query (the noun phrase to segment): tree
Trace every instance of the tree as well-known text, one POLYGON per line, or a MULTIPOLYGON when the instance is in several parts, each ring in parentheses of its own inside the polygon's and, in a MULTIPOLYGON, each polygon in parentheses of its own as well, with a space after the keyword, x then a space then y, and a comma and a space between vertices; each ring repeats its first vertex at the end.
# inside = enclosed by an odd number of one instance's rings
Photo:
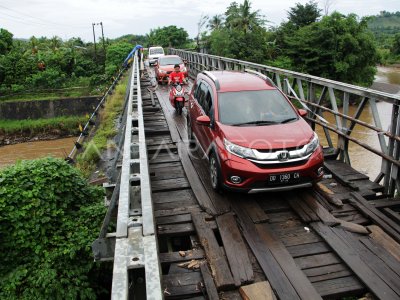
POLYGON ((310 1, 304 5, 297 3, 295 7, 291 8, 288 12, 289 23, 290 22, 291 22, 297 27, 301 27, 312 24, 313 23, 321 16, 321 9, 318 8, 318 4, 314 1, 310 1))
POLYGON ((196 37, 196 47, 197 51, 200 51, 200 39, 201 31, 203 27, 208 19, 208 16, 206 16, 202 14, 197 24, 198 28, 197 36, 196 37))
POLYGON ((265 62, 267 35, 267 33, 264 27, 265 21, 258 10, 252 12, 250 3, 248 0, 244 0, 244 3, 239 5, 235 2, 232 2, 225 12, 225 25, 218 29, 214 29, 211 33, 209 40, 210 49, 213 54, 221 55, 244 60, 261 63, 265 62))
POLYGON ((0 31, 0 55, 4 55, 8 53, 11 49, 13 44, 13 37, 12 33, 11 33, 5 29, 1 28, 0 31))
POLYGON ((329 16, 323 17, 321 21, 302 27, 290 36, 285 37, 288 46, 284 52, 292 60, 296 70, 314 75, 345 82, 367 86, 372 84, 376 70, 376 65, 379 59, 377 51, 372 34, 367 27, 367 23, 365 19, 358 21, 357 16, 353 14, 346 16, 336 12, 329 16))
POLYGON ((148 37, 149 41, 149 45, 157 45, 165 47, 178 47, 176 48, 183 47, 187 43, 188 35, 187 31, 182 28, 178 28, 174 25, 169 26, 155 29, 151 29, 148 37))
POLYGON ((400 55, 400 33, 398 33, 394 36, 393 41, 393 43, 390 50, 391 50, 391 53, 395 55, 400 55))
POLYGON ((208 28, 212 31, 214 30, 218 30, 222 28, 224 20, 223 19, 223 15, 219 14, 215 15, 210 19, 208 24, 207 27, 208 28))
POLYGON ((244 0, 243 4, 238 5, 236 2, 231 3, 227 10, 225 14, 226 16, 226 24, 227 28, 232 29, 238 29, 242 30, 245 34, 261 27, 266 23, 262 15, 260 15, 259 10, 251 11, 251 4, 248 0, 244 0))
POLYGON ((114 75, 119 68, 124 60, 134 47, 132 44, 125 42, 118 42, 120 43, 113 44, 108 47, 107 46, 106 59, 106 73, 109 77, 110 76, 114 75))

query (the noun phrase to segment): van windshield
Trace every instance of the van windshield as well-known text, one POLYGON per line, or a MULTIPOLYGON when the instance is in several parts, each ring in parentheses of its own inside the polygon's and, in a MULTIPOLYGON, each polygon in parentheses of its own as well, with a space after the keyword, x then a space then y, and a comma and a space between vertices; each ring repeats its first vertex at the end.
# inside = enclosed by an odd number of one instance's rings
POLYGON ((155 49, 150 49, 149 53, 150 55, 159 54, 164 54, 163 49, 161 48, 153 48, 155 49))
POLYGON ((159 58, 160 65, 163 66, 170 65, 181 64, 183 63, 180 57, 161 57, 163 58, 159 58))
POLYGON ((222 92, 218 94, 218 100, 219 120, 222 124, 237 126, 257 126, 290 122, 298 119, 298 116, 293 108, 286 98, 277 90, 261 90, 257 91, 222 92))

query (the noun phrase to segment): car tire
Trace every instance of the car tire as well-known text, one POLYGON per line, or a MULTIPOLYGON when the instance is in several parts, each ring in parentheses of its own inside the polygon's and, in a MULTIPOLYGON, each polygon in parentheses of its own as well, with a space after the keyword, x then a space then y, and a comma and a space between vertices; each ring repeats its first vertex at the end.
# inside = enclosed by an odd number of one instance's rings
POLYGON ((222 192, 221 177, 221 169, 216 155, 215 152, 211 152, 209 159, 209 170, 211 185, 214 191, 218 192, 222 192))

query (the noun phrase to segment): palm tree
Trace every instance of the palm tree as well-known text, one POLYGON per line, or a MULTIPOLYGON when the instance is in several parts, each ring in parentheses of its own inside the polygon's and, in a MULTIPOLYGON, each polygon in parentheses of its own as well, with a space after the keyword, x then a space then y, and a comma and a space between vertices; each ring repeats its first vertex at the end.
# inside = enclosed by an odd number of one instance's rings
POLYGON ((211 31, 221 29, 222 25, 223 27, 224 18, 223 20, 223 15, 219 14, 218 14, 216 15, 215 15, 210 19, 208 24, 207 26, 211 31))
POLYGON ((234 28, 243 29, 244 33, 246 33, 253 30, 254 28, 263 26, 265 23, 264 16, 260 15, 259 10, 251 11, 251 4, 248 0, 244 0, 244 3, 239 5, 235 2, 231 3, 231 4, 225 14, 226 16, 226 26, 229 28, 234 28))

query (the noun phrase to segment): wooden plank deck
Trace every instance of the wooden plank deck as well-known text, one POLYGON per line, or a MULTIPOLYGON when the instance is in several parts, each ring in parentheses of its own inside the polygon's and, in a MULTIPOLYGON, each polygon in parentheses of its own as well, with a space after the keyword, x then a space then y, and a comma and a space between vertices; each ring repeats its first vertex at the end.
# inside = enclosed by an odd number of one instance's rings
MULTIPOLYGON (((162 110, 151 108, 145 114, 147 141, 155 215, 161 252, 159 256, 163 269, 163 286, 166 290, 164 296, 168 299, 217 299, 221 297, 228 299, 241 299, 238 289, 254 279, 256 283, 268 280, 273 290, 280 299, 304 299, 337 298, 353 296, 360 297, 369 291, 381 299, 399 298, 399 247, 396 241, 387 236, 377 237, 380 227, 370 227, 376 221, 356 204, 352 192, 357 192, 366 202, 363 206, 381 219, 385 216, 385 224, 396 221, 400 207, 400 199, 376 199, 377 192, 382 192, 381 187, 373 183, 365 176, 339 162, 329 161, 325 166, 333 175, 333 179, 325 179, 320 183, 327 188, 293 193, 280 193, 249 195, 227 193, 220 195, 212 191, 208 178, 207 163, 186 147, 186 115, 177 116, 169 105, 166 95, 166 87, 162 87, 156 94, 156 101, 162 110), (360 236, 338 227, 338 219, 368 226, 371 232, 370 236, 360 236), (196 267, 187 269, 188 263, 196 267), (237 254, 248 253, 248 257, 237 254), (166 135, 166 127, 171 132, 166 135), (228 290, 218 294, 218 290, 228 290)), ((149 106, 151 101, 145 100, 149 106)))

